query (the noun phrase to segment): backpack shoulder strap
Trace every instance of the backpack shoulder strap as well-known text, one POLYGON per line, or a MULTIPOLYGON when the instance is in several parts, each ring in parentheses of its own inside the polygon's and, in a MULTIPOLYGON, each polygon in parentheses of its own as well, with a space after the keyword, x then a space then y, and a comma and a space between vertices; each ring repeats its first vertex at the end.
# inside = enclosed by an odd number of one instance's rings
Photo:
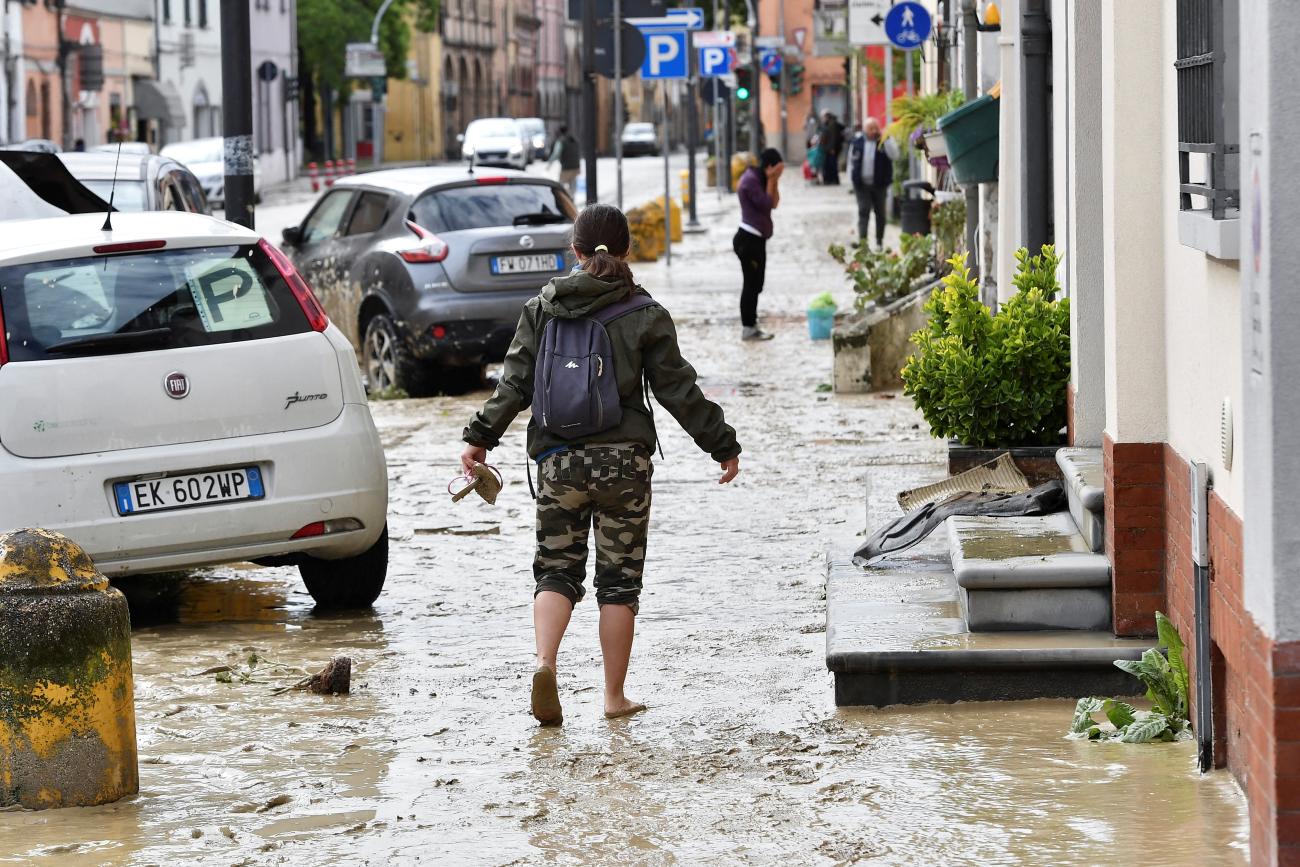
POLYGON ((659 304, 651 296, 642 292, 637 292, 594 313, 591 318, 603 325, 608 325, 612 322, 628 314, 659 304))

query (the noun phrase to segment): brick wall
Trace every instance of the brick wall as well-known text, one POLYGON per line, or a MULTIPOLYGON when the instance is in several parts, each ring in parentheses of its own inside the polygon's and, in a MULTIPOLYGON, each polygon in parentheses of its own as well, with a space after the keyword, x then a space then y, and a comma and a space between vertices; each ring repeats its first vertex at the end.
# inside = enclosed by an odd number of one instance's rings
POLYGON ((1115 633, 1120 636, 1147 636, 1155 634, 1154 612, 1164 606, 1165 504, 1165 464, 1163 443, 1116 443, 1103 435, 1103 458, 1105 481, 1105 552, 1112 566, 1112 602, 1115 633))
MULTIPOLYGON (((1250 807, 1252 863, 1258 865, 1300 865, 1300 642, 1273 644, 1243 606, 1242 520, 1212 491, 1209 501, 1210 595, 1216 765, 1228 767, 1247 794, 1250 807)), ((1171 446, 1163 447, 1164 503, 1164 582, 1166 594, 1165 609, 1189 647, 1188 662, 1194 682, 1194 572, 1191 559, 1189 466, 1171 446)))

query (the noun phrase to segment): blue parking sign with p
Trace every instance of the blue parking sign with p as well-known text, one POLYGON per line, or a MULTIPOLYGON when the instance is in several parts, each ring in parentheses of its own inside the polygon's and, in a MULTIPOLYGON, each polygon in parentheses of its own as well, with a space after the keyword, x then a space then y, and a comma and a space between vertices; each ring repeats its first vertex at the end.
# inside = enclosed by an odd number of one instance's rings
POLYGON ((685 31, 671 31, 667 32, 644 32, 646 48, 641 74, 644 79, 671 79, 688 77, 687 35, 685 31))
POLYGON ((699 56, 698 66, 701 77, 713 77, 725 75, 731 72, 733 53, 730 48, 716 46, 698 48, 699 56))

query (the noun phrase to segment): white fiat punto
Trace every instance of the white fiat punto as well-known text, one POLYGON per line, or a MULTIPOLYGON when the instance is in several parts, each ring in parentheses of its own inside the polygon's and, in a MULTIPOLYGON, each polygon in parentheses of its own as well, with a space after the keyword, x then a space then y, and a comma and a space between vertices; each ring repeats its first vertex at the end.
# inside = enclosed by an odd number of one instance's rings
POLYGON ((381 591, 387 569, 387 476, 384 455, 367 403, 354 353, 285 256, 251 230, 206 216, 177 212, 113 213, 108 232, 102 212, 0 224, 0 532, 25 526, 58 530, 82 545, 106 575, 153 572, 248 560, 297 565, 311 595, 322 608, 368 607, 381 591))

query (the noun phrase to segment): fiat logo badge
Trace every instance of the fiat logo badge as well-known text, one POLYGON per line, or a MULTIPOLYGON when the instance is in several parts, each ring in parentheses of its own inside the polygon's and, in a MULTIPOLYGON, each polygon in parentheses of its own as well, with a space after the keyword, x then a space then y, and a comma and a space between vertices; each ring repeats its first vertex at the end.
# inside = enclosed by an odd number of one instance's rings
POLYGON ((168 396, 174 399, 183 399, 190 393, 190 386, 188 378, 184 373, 175 371, 166 375, 164 379, 164 390, 168 396))
POLYGON ((530 249, 534 246, 534 238, 530 235, 522 235, 519 242, 522 247, 530 249))

